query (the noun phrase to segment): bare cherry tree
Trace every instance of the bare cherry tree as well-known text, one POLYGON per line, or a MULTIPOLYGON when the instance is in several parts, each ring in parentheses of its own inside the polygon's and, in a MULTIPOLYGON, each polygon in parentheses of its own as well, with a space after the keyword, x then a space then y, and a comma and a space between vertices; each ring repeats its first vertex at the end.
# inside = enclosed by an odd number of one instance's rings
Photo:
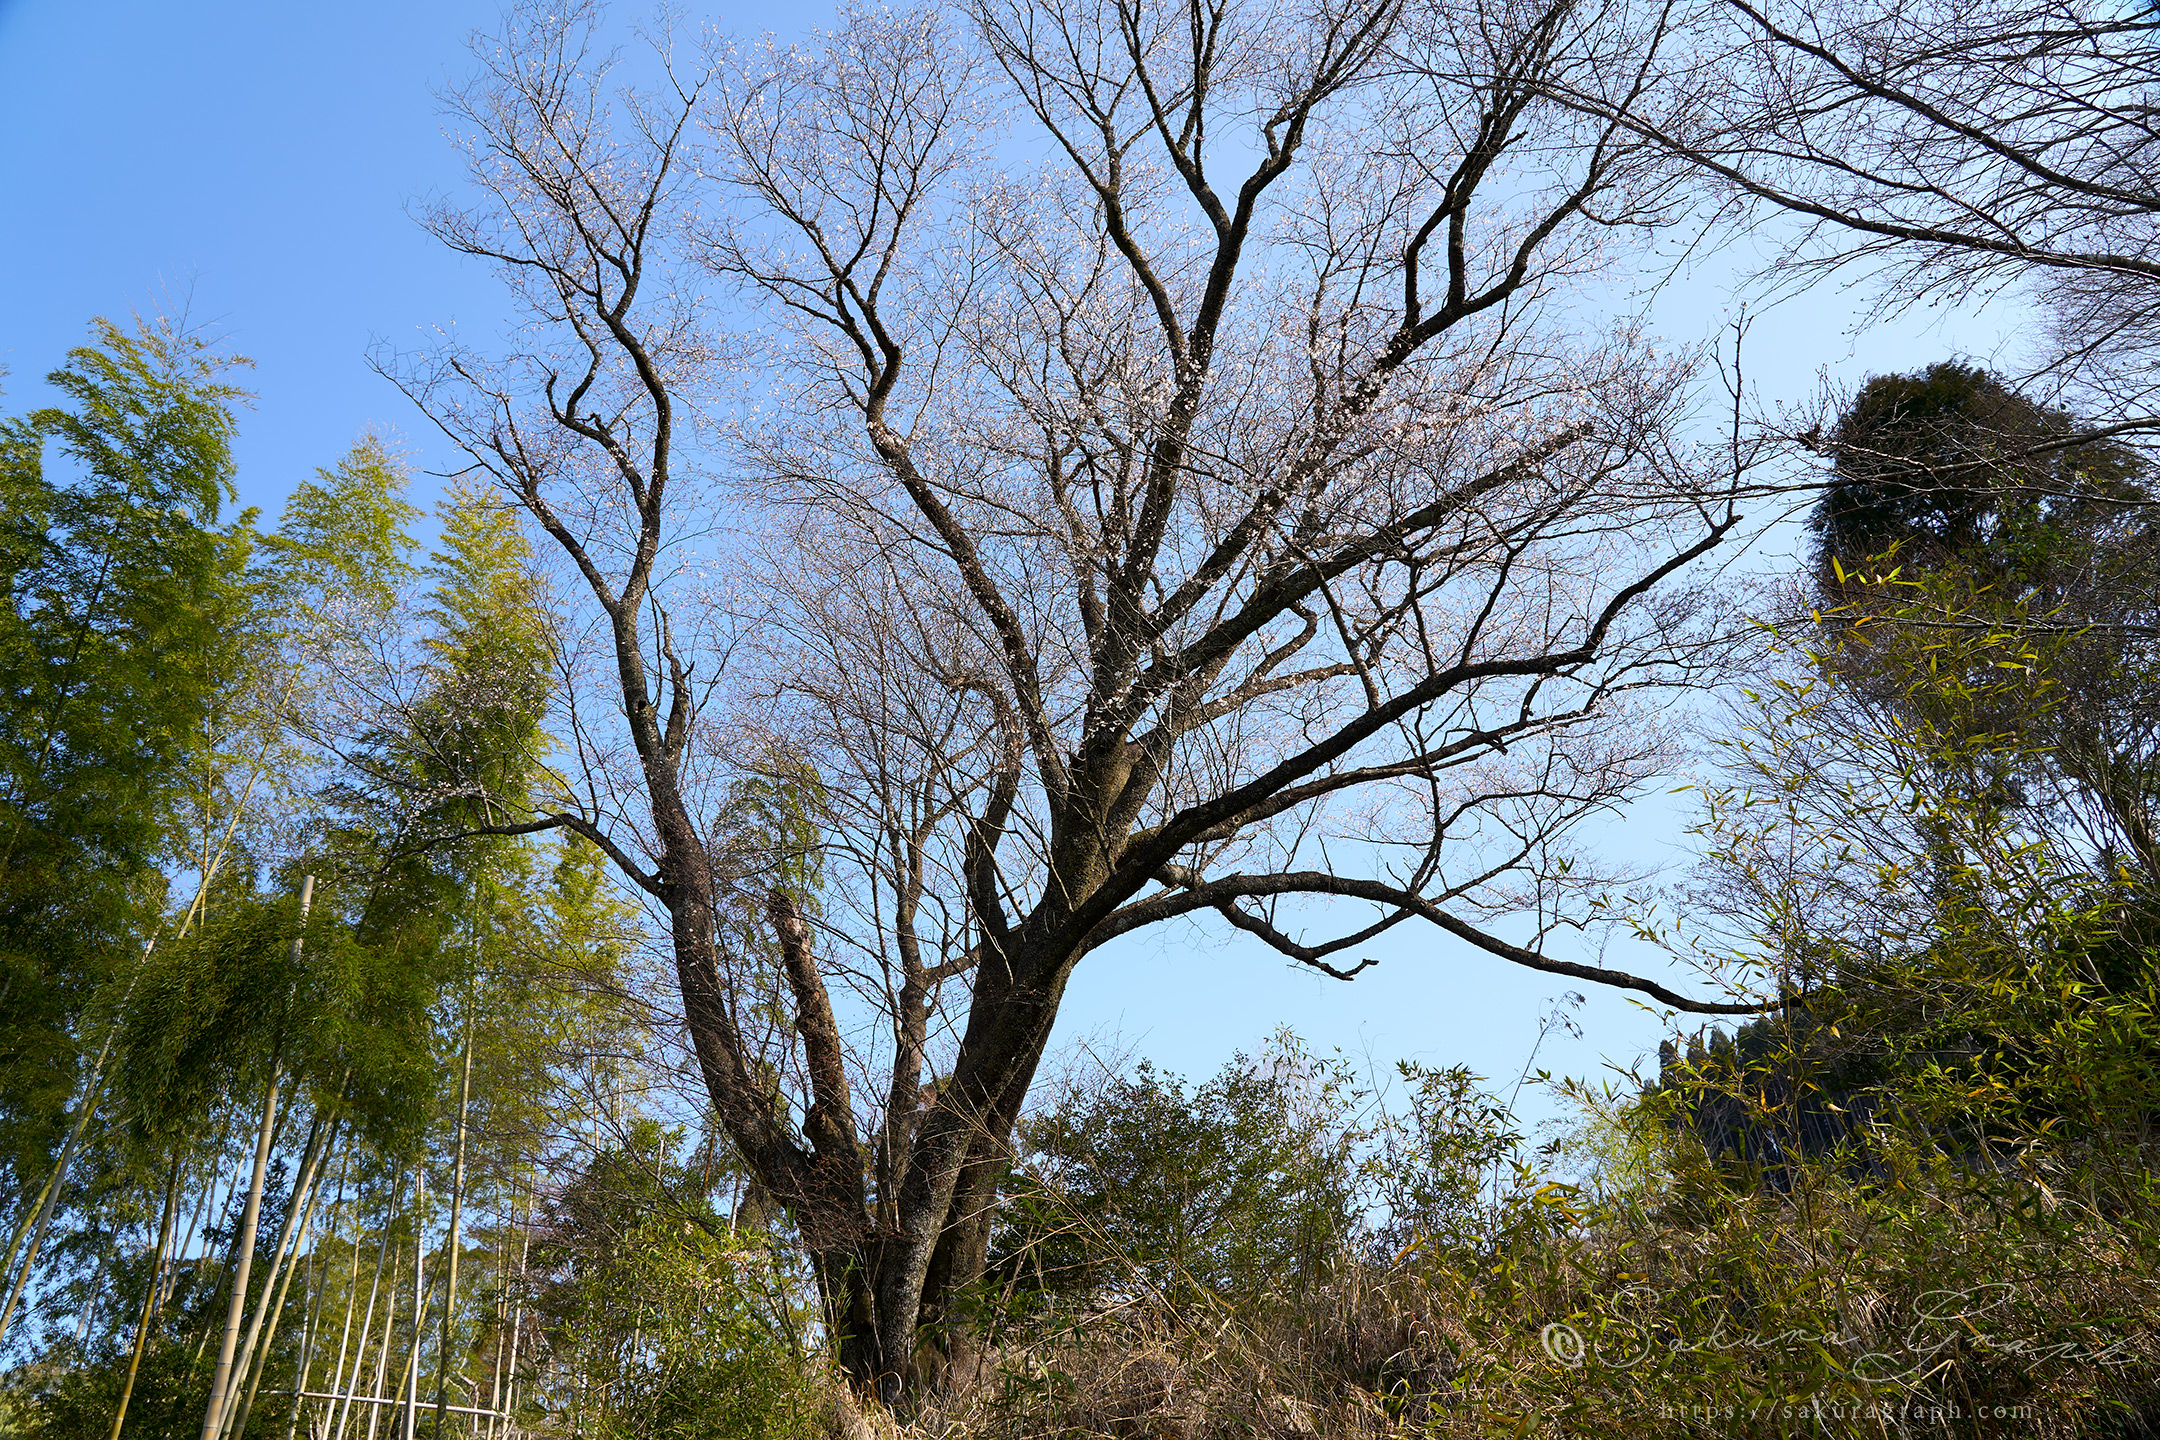
POLYGON ((2140 430, 2155 425, 2150 360, 2160 332, 2160 139, 2153 108, 2160 79, 2160 22, 2143 9, 2071 0, 1782 3, 1778 0, 1710 0, 1676 21, 1658 70, 1671 82, 1657 104, 1621 117, 1609 96, 1559 84, 1552 93, 1666 147, 1724 183, 1728 217, 1746 225, 1779 210, 1800 223, 1778 266, 1784 283, 1799 288, 1835 271, 1877 279, 1887 308, 1973 299, 2021 284, 2054 316, 2055 344, 2032 357, 2090 406, 2109 401, 2110 420, 2140 430))
POLYGON ((453 347, 399 371, 408 392, 535 517, 592 594, 615 721, 578 717, 583 789, 516 828, 569 827, 595 840, 666 915, 691 1038, 719 1124, 800 1230, 846 1373, 890 1399, 966 1346, 951 1307, 983 1270, 1003 1151, 1078 963, 1118 937, 1190 916, 1235 927, 1298 963, 1348 979, 1376 936, 1419 921, 1500 960, 1714 1014, 1759 1009, 1547 953, 1547 935, 1585 920, 1602 880, 1569 836, 1670 761, 1662 705, 1714 659, 1711 607, 1685 573, 1735 529, 1736 458, 1679 444, 1692 366, 1586 314, 1583 289, 1680 204, 1668 158, 1616 120, 1552 101, 1555 86, 1633 103, 1656 41, 1624 6, 1575 0, 1149 5, 1127 0, 982 0, 971 9, 850 14, 812 49, 715 47, 693 68, 661 48, 646 90, 617 90, 583 10, 517 17, 458 106, 472 126, 477 205, 433 216, 448 244, 498 264, 529 310, 526 352, 487 362, 453 347), (744 794, 811 820, 831 883, 823 904, 742 856, 744 794), (726 520, 742 596, 732 628, 691 550, 726 520), (753 1019, 778 1003, 785 1052, 762 1058, 753 1019), (689 481, 729 457, 728 511, 689 481))

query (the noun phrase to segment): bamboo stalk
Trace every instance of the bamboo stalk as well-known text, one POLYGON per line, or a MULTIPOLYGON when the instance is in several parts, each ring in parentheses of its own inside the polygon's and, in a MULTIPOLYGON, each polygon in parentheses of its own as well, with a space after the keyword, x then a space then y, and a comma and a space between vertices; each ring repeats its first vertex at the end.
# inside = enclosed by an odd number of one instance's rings
MULTIPOLYGON (((359 1260, 360 1234, 358 1206, 356 1201, 355 1210, 355 1231, 351 1242, 352 1256, 348 1280, 345 1313, 337 1357, 333 1370, 333 1389, 345 1390, 349 1384, 345 1371, 345 1365, 351 1333, 351 1323, 357 1297, 357 1272, 359 1260)), ((369 1317, 371 1320, 375 1294, 374 1287, 371 1283, 369 1306, 369 1317)), ((374 1281, 379 1282, 381 1255, 379 1251, 374 1281)), ((366 1332, 363 1328, 360 1348, 364 1353, 366 1332)), ((356 1378, 358 1366, 357 1359, 353 1370, 356 1378)))
POLYGON ((504 1412, 514 1414, 517 1376, 517 1362, 522 1330, 524 1295, 530 1244, 532 1215, 536 1196, 536 1186, 528 1191, 524 1224, 522 1228, 518 1275, 518 1302, 514 1310, 502 1408, 504 1412))
MULTIPOLYGON (((217 1217, 231 1205, 233 1197, 240 1192, 241 1180, 237 1171, 228 1178, 219 1169, 213 1168, 206 1193, 206 1207, 200 1231, 204 1252, 196 1260, 201 1271, 208 1271, 212 1261, 210 1237, 215 1228, 217 1217), (217 1197, 218 1185, 225 1184, 224 1198, 221 1203, 217 1197)), ((190 1374, 200 1361, 216 1328, 215 1317, 207 1319, 190 1362, 190 1374)), ((214 1278, 209 1279, 208 1288, 214 1291, 222 1286, 230 1272, 234 1258, 229 1249, 214 1278)), ((224 1142, 232 1128, 228 1124, 212 1163, 214 1167, 221 1166, 224 1159, 224 1142)))
MULTIPOLYGON (((304 1393, 304 1398, 335 1400, 350 1399, 358 1403, 377 1404, 375 1405, 400 1403, 396 1398, 390 1398, 359 1396, 343 1396, 336 1394, 309 1391, 304 1393)), ((497 1412, 466 1406, 451 1406, 454 1412, 481 1415, 495 1415, 497 1412)), ((286 1393, 281 1391, 267 1393, 286 1393)))
MULTIPOLYGON (((261 1203, 265 1170, 277 1120, 277 1099, 282 1076, 280 1067, 274 1061, 242 1224, 237 1243, 231 1299, 201 1433, 201 1440, 218 1440, 229 1402, 232 1371, 245 1304, 261 1203)), ((314 876, 303 878, 299 909, 303 927, 312 899, 314 876)), ((295 935, 290 962, 298 968, 304 936, 295 935)))
POLYGON ((468 996, 460 1100, 453 1175, 453 1201, 447 1257, 441 1343, 439 1348, 435 1416, 432 1432, 436 1440, 440 1440, 446 1415, 448 1375, 457 1290, 465 1180, 465 1159, 471 1084, 473 1027, 468 996))
MULTIPOLYGON (((255 1305, 234 1357, 231 1391, 238 1392, 251 1370, 263 1324, 277 1285, 287 1244, 293 1236, 296 1222, 299 1218, 302 1193, 309 1185, 324 1148, 327 1131, 324 1114, 318 1110, 311 1120, 307 1141, 293 1178, 293 1186, 279 1234, 273 1248, 270 1269, 264 1278, 262 1295, 255 1305)), ((230 1430, 235 1407, 229 1400, 220 1418, 219 1432, 221 1436, 230 1430)))
POLYGON ((173 1254, 169 1257, 156 1304, 161 1312, 178 1288, 181 1261, 192 1251, 215 1192, 219 1173, 218 1165, 230 1136, 230 1114, 220 1124, 219 1133, 210 1152, 210 1161, 205 1167, 204 1184, 194 1191, 195 1201, 173 1254))
MULTIPOLYGON (((11 1269, 31 1215, 36 1217, 29 1248, 13 1280, 5 1303, 0 1305, 0 1342, 4 1342, 27 1280, 41 1248, 43 1238, 65 1184, 65 1177, 84 1131, 102 1097, 106 1069, 114 1038, 114 1028, 108 1026, 89 1078, 84 1097, 60 1157, 41 1190, 38 1199, 12 1233, 3 1269, 11 1269)), ((212 877, 206 873, 175 940, 184 938, 196 918, 212 877)), ((122 998, 123 1007, 141 973, 142 965, 154 948, 158 938, 154 935, 145 944, 122 998)))
POLYGON ((50 1177, 41 1195, 27 1250, 10 1286, 4 1305, 0 1305, 0 1343, 4 1341, 28 1278, 37 1260, 48 1227, 65 1187, 65 1178, 84 1132, 101 1096, 104 1082, 104 1068, 112 1042, 112 1032, 110 1027, 93 1068, 83 1101, 50 1177))
POLYGON ((293 1273, 297 1266, 299 1244, 312 1220, 319 1191, 318 1183, 322 1164, 335 1137, 338 1121, 332 1118, 323 1148, 306 1167, 290 1204, 286 1224, 292 1244, 291 1256, 285 1255, 287 1236, 282 1234, 273 1256, 273 1270, 265 1282, 265 1297, 258 1310, 244 1350, 241 1373, 250 1376, 237 1414, 224 1428, 229 1436, 243 1435, 281 1317, 293 1273), (299 1204, 305 1193, 305 1208, 295 1228, 292 1219, 292 1207, 299 1204), (255 1327, 261 1327, 259 1343, 255 1327), (274 1286, 275 1300, 269 1295, 274 1286))
MULTIPOLYGON (((319 1342, 322 1312, 328 1291, 327 1283, 316 1283, 315 1262, 319 1251, 336 1237, 338 1219, 344 1203, 346 1182, 349 1176, 352 1148, 349 1144, 342 1155, 336 1194, 329 1212, 327 1237, 318 1240, 309 1252, 309 1288, 311 1292, 311 1307, 303 1330, 301 1372, 296 1385, 288 1417, 286 1440, 294 1440, 302 1398, 311 1377, 314 1350, 319 1342)), ((346 1324, 349 1329, 353 1283, 357 1273, 358 1248, 356 1243, 353 1250, 353 1278, 348 1280, 346 1324)), ((342 1369, 342 1341, 338 1367, 342 1369)))
MULTIPOLYGON (((356 1386, 360 1370, 363 1365, 385 1258, 391 1251, 391 1226, 398 1196, 402 1193, 403 1171, 401 1166, 394 1176, 383 1223, 383 1235, 371 1284, 368 1306, 359 1341, 354 1354, 352 1376, 339 1380, 339 1387, 350 1393, 356 1386)), ((341 1440, 351 1407, 349 1400, 340 1409, 332 1440, 341 1440)), ((392 1287, 394 1292, 396 1281, 393 1269, 392 1287)))
POLYGON ((240 1334, 260 1212, 264 1175, 273 1138, 282 1071, 274 1066, 270 1079, 240 1232, 235 1238, 230 1299, 201 1432, 201 1440, 217 1440, 224 1414, 234 1358, 240 1334))
MULTIPOLYGON (((510 1315, 509 1272, 510 1226, 506 1223, 498 1225, 496 1254, 494 1258, 498 1287, 489 1404, 491 1410, 499 1409, 502 1402, 505 1354, 509 1341, 507 1332, 510 1315)), ((487 1430, 489 1440, 493 1440, 496 1424, 491 1417, 487 1430)))
POLYGON ((424 1172, 416 1187, 416 1215, 415 1238, 416 1251, 415 1290, 412 1309, 412 1338, 406 1363, 400 1373, 400 1389, 406 1396, 406 1403, 399 1419, 400 1440, 413 1440, 414 1423, 417 1395, 419 1355, 426 1329, 427 1273, 424 1255, 424 1230, 425 1180, 424 1172))
POLYGON ((98 1259, 77 1325, 75 1343, 79 1353, 87 1339, 95 1320, 103 1294, 102 1281, 116 1252, 118 1243, 118 1225, 113 1225, 111 1210, 107 1209, 106 1223, 114 1227, 99 1250, 98 1259))
POLYGON ((176 1150, 171 1164, 156 1251, 136 1336, 109 1440, 119 1440, 153 1321, 160 1306, 164 1267, 172 1238, 177 1209, 180 1169, 180 1158, 176 1150))
MULTIPOLYGON (((385 1308, 385 1325, 374 1374, 370 1384, 370 1395, 379 1402, 382 1397, 382 1387, 387 1371, 387 1361, 393 1342, 398 1276, 402 1261, 401 1255, 392 1250, 392 1282, 385 1308)), ((367 1440, 375 1440, 380 1412, 379 1406, 370 1409, 367 1440)))

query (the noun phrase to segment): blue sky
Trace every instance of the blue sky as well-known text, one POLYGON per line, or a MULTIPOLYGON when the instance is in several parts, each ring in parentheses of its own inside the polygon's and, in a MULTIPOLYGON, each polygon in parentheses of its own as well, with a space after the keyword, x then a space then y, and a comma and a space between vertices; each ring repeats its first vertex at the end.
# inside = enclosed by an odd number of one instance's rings
MULTIPOLYGON (((487 275, 437 248, 406 215, 407 204, 460 178, 430 89, 464 70, 463 37, 496 18, 496 5, 469 0, 379 0, 363 5, 86 3, 82 0, 0 0, 0 363, 10 371, 0 405, 13 412, 40 400, 39 381, 96 315, 180 302, 258 365, 248 381, 259 397, 240 438, 242 500, 271 511, 297 480, 333 461, 370 424, 401 432, 422 467, 449 463, 440 442, 364 362, 371 344, 415 345, 423 328, 453 322, 479 339, 493 333, 502 311, 487 275)), ((1564 986, 1404 926, 1382 951, 1383 963, 1350 986, 1295 970, 1243 940, 1201 944, 1182 929, 1140 938, 1082 964, 1060 1029, 1065 1036, 1110 1035, 1174 1068, 1205 1072, 1286 1022, 1319 1046, 1469 1065, 1511 1083, 1537 1033, 1541 1003, 1564 986)), ((1763 312, 1749 338, 1749 374, 1766 399, 1802 397, 1822 370, 1848 377, 1913 367, 1954 351, 1986 357, 2009 335, 2001 316, 1940 316, 1859 332, 1853 296, 1833 292, 1763 312)), ((1584 1074, 1655 1048, 1658 1027, 1616 994, 1595 994, 1581 1016, 1586 1038, 1551 1042, 1539 1062, 1584 1074)), ((1732 307, 1730 259, 1716 259, 1664 290, 1655 314, 1676 342, 1717 330, 1732 307)), ((1666 854, 1681 838, 1676 804, 1658 800, 1608 833, 1634 856, 1666 854)), ((730 29, 796 32, 830 14, 829 6, 738 6, 695 14, 730 29)))

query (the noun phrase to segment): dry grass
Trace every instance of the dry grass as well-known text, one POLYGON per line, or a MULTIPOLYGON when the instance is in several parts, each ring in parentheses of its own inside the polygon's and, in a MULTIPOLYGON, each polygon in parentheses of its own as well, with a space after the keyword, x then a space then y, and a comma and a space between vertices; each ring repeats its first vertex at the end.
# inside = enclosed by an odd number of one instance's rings
POLYGON ((1473 1263, 1345 1264, 1329 1285, 1238 1313, 1182 1314, 1137 1302, 1017 1328, 989 1349, 979 1382, 931 1400, 905 1424, 857 1416, 833 1433, 848 1440, 1194 1440, 1492 1436, 1645 1437, 1659 1436, 2136 1437, 2160 1432, 2160 1263, 2143 1169, 2112 1191, 2073 1193, 2068 1175, 1987 1176, 1888 1196, 1817 1175, 1790 1194, 1699 1194, 1674 1185, 1648 1203, 1589 1211, 1552 1192, 1525 1202, 1505 1239, 1473 1263), (1582 1337, 1581 1363, 1546 1342, 1555 1321, 1582 1337))

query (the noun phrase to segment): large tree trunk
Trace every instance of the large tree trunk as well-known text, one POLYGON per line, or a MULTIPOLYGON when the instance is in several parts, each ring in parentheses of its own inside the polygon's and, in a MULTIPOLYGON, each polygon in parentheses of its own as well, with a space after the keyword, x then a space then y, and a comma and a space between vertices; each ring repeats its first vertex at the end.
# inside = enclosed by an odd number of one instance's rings
MULTIPOLYGON (((892 1361, 892 1375, 935 1390, 950 1377, 965 1379, 971 1356, 965 1316, 953 1314, 953 1304, 984 1275, 1000 1177, 1018 1114, 1047 1047, 1060 997, 1075 956, 1067 955, 1012 970, 1045 979, 997 982, 1006 966, 982 966, 954 1077, 924 1124, 900 1195, 898 1236, 883 1252, 878 1294, 882 1346, 892 1361)), ((884 1397, 890 1403, 899 1386, 888 1380, 884 1397)))

